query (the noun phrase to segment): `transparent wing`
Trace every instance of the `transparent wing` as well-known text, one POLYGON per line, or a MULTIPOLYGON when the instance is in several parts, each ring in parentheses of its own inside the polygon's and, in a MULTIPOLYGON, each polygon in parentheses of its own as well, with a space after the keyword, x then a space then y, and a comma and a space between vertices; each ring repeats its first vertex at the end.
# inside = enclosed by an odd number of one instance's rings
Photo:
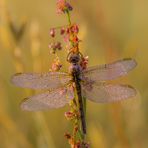
POLYGON ((32 96, 25 99, 24 100, 21 104, 21 108, 24 110, 31 111, 38 111, 50 109, 63 107, 65 104, 69 103, 69 101, 73 99, 74 95, 73 90, 69 88, 70 89, 66 88, 61 88, 63 89, 59 88, 61 89, 57 89, 53 91, 47 91, 47 92, 32 96))
POLYGON ((102 81, 111 80, 121 76, 124 76, 125 75, 137 65, 136 61, 133 59, 132 59, 128 58, 130 59, 124 59, 116 61, 110 64, 99 65, 94 67, 91 67, 83 71, 83 73, 84 77, 88 77, 90 80, 97 81, 102 81))
POLYGON ((25 88, 40 89, 52 89, 60 87, 68 83, 71 79, 71 78, 67 73, 57 72, 49 72, 47 73, 18 73, 14 75, 13 75, 11 80, 14 85, 25 88))
POLYGON ((109 84, 102 83, 98 84, 94 84, 91 86, 86 85, 82 87, 83 95, 90 100, 98 103, 106 103, 115 102, 127 99, 135 96, 137 92, 136 91, 134 88, 128 85, 123 85, 115 84, 117 85, 109 84))

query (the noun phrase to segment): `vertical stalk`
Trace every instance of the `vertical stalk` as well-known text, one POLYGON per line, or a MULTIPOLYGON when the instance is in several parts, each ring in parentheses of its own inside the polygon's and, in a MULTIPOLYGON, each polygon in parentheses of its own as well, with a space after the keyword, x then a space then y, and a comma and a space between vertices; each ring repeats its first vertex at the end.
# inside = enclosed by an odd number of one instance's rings
POLYGON ((68 10, 66 10, 67 18, 68 18, 69 26, 71 25, 71 21, 70 14, 68 10))
MULTIPOLYGON (((74 125, 73 132, 73 137, 69 136, 71 141, 70 142, 72 148, 75 147, 75 148, 77 147, 86 148, 89 144, 85 141, 86 135, 86 119, 85 121, 86 113, 86 98, 82 97, 81 86, 80 82, 78 78, 80 76, 76 75, 74 76, 75 82, 75 90, 76 90, 75 94, 73 108, 74 106, 77 115, 74 117, 74 121, 76 124, 74 125), (78 128, 75 128, 76 127, 78 128)), ((65 13, 67 17, 68 23, 69 26, 67 28, 69 32, 69 43, 71 44, 71 48, 69 49, 69 53, 73 52, 78 54, 80 53, 79 48, 79 39, 77 35, 79 31, 76 24, 72 24, 71 20, 70 11, 68 8, 63 12, 65 13)))

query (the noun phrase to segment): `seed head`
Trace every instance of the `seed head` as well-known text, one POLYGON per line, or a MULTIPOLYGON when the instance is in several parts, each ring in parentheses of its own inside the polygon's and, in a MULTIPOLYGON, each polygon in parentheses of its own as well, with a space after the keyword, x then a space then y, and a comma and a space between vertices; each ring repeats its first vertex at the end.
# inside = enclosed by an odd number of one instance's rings
POLYGON ((50 35, 51 37, 55 37, 55 28, 51 28, 50 31, 50 35))
POLYGON ((50 43, 48 47, 49 47, 50 51, 50 53, 55 54, 57 50, 62 50, 62 47, 61 42, 53 42, 51 43, 50 43))
POLYGON ((66 120, 71 120, 75 118, 75 113, 71 111, 67 111, 69 112, 65 112, 65 117, 68 119, 66 120))
POLYGON ((73 9, 71 5, 65 0, 58 0, 57 3, 57 13, 61 14, 67 12, 68 11, 72 11, 73 9))
POLYGON ((60 33, 62 36, 65 32, 65 28, 63 26, 60 31, 60 33))
POLYGON ((83 70, 87 68, 88 62, 88 56, 84 57, 83 56, 81 63, 80 64, 83 70))
POLYGON ((59 59, 60 58, 56 58, 52 64, 51 69, 51 71, 59 71, 62 67, 62 65, 59 59))

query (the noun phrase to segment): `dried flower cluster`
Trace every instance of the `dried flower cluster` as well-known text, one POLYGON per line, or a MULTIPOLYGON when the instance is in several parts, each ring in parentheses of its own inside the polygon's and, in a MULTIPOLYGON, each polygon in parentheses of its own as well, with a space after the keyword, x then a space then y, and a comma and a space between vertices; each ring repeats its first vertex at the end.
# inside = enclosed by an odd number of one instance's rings
MULTIPOLYGON (((78 37, 79 29, 78 25, 74 24, 72 25, 58 28, 54 28, 50 29, 50 36, 54 39, 56 36, 58 32, 59 31, 59 33, 62 37, 64 42, 70 46, 67 46, 69 49, 67 50, 71 51, 73 50, 78 51, 79 41, 80 43, 80 41, 78 37), (60 32, 59 30, 60 29, 60 32)), ((59 42, 53 42, 49 44, 49 47, 51 51, 51 53, 54 53, 55 54, 57 50, 61 50, 62 48, 62 43, 58 41, 59 42)), ((66 47, 64 48, 68 49, 66 47)))
POLYGON ((51 71, 59 71, 62 67, 62 65, 58 57, 56 58, 55 58, 52 64, 50 72, 51 71))
POLYGON ((90 144, 87 142, 82 142, 78 141, 77 143, 74 142, 74 138, 73 137, 72 138, 70 134, 66 133, 65 136, 68 140, 70 145, 71 145, 71 148, 90 148, 90 144))
POLYGON ((62 13, 66 13, 68 11, 72 11, 73 9, 71 5, 70 6, 70 2, 69 4, 66 0, 58 0, 57 3, 57 13, 62 14, 62 13))

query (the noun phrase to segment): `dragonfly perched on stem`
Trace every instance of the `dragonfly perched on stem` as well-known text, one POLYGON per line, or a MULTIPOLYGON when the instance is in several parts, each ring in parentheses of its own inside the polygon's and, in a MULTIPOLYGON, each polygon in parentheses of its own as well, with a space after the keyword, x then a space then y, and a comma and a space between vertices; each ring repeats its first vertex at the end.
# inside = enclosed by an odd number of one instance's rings
POLYGON ((106 81, 112 80, 125 75, 134 68, 135 68, 137 64, 135 60, 130 58, 119 60, 109 64, 100 65, 92 67, 89 67, 84 70, 83 71, 80 62, 84 56, 80 52, 74 53, 75 52, 70 52, 67 59, 70 64, 69 73, 59 72, 35 73, 18 73, 12 76, 12 83, 17 86, 25 88, 37 89, 44 90, 48 90, 44 92, 27 98, 21 103, 21 107, 23 110, 34 111, 45 110, 55 108, 59 108, 64 106, 74 99, 74 92, 76 92, 78 100, 80 116, 81 120, 81 129, 84 135, 86 134, 86 127, 84 105, 85 98, 86 98, 97 103, 106 103, 115 102, 127 99, 135 96, 137 92, 132 86, 128 85, 107 83, 106 81))

